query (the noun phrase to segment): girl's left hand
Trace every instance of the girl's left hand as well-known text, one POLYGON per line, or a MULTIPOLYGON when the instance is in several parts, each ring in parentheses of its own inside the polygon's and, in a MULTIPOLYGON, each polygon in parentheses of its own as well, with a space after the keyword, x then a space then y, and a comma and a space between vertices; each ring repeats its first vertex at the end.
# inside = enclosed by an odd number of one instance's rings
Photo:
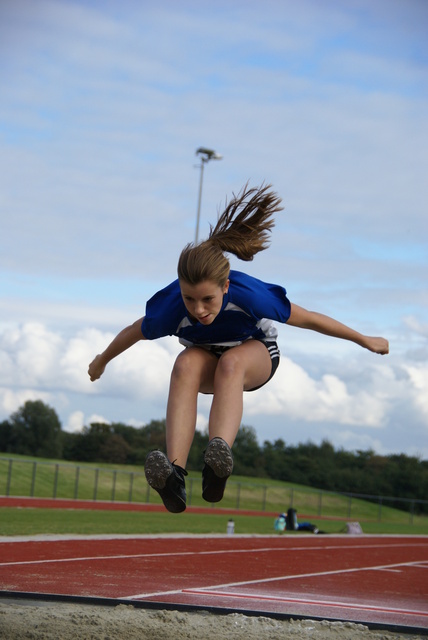
POLYGON ((389 353, 389 341, 381 337, 366 337, 366 348, 373 352, 381 355, 385 355, 389 353))

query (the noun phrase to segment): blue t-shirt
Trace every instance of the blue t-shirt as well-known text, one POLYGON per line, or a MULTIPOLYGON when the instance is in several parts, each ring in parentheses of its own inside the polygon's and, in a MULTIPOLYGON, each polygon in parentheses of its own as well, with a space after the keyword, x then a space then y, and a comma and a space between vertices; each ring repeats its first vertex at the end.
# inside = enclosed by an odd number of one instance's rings
POLYGON ((206 326, 190 318, 182 298, 178 279, 157 293, 146 304, 146 314, 142 323, 142 332, 145 338, 150 340, 169 335, 176 335, 183 345, 216 345, 233 346, 251 338, 263 340, 275 340, 278 332, 271 321, 287 322, 290 314, 290 304, 284 288, 278 285, 266 283, 242 272, 231 270, 229 277, 230 283, 228 291, 224 296, 221 310, 212 323, 206 326))

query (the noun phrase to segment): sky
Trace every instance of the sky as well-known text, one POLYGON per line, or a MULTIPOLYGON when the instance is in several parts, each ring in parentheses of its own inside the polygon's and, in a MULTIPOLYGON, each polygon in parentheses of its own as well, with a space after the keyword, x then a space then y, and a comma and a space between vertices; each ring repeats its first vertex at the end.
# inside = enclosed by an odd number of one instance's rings
MULTIPOLYGON (((194 240, 200 172, 197 148, 209 147, 224 157, 205 165, 200 218, 200 238, 206 237, 226 201, 245 185, 272 184, 285 208, 277 217, 270 248, 245 264, 232 257, 231 267, 284 286, 292 303, 332 316, 364 334, 387 337, 391 354, 381 357, 350 343, 284 325, 278 326, 281 366, 272 381, 256 393, 245 394, 243 424, 255 428, 259 443, 281 439, 289 445, 328 440, 337 448, 412 455, 428 460, 428 76, 428 3, 423 0, 241 0, 209 2, 186 0, 0 0, 0 420, 6 420, 27 400, 40 399, 57 410, 64 431, 77 432, 95 420, 140 426, 165 417, 170 372, 180 348, 175 337, 141 342, 110 363, 100 381, 90 383, 86 367, 120 330, 144 315, 146 300, 176 277, 177 258, 184 245, 194 240)), ((206 429, 211 398, 203 396, 198 407, 198 429, 206 429)))

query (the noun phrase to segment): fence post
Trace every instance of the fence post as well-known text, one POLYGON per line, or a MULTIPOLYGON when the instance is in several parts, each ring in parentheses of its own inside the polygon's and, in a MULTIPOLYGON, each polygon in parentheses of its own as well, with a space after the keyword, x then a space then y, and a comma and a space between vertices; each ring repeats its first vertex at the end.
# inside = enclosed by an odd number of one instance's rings
POLYGON ((35 489, 36 475, 37 467, 37 463, 38 462, 34 461, 32 467, 32 480, 30 493, 30 497, 34 497, 35 489))
POLYGON ((264 485, 263 490, 262 509, 262 511, 266 511, 267 497, 267 485, 264 485))
POLYGON ((322 502, 323 492, 321 491, 319 492, 318 505, 318 516, 321 516, 322 512, 322 502))
POLYGON ((77 499, 78 497, 79 480, 80 470, 80 466, 77 466, 76 469, 75 480, 74 495, 74 499, 77 499))
POLYGON ((130 475, 129 491, 128 500, 130 502, 132 502, 133 484, 134 480, 134 472, 131 472, 130 475))
POLYGON ((349 520, 351 518, 352 508, 352 494, 349 495, 348 506, 348 514, 347 516, 349 520))
POLYGON ((382 497, 380 496, 378 496, 379 503, 378 516, 378 522, 381 522, 382 518, 382 497))
POLYGON ((294 496, 294 489, 292 486, 290 489, 290 508, 293 508, 294 496))
POLYGON ((56 499, 57 495, 58 478, 59 470, 59 464, 56 464, 55 467, 54 481, 53 498, 56 499))
POLYGON ((241 484, 239 481, 237 489, 237 496, 236 509, 239 510, 240 506, 240 498, 241 488, 241 484))
POLYGON ((193 485, 193 478, 190 478, 190 485, 187 498, 187 503, 190 507, 192 501, 193 485))
POLYGON ((6 495, 8 498, 10 494, 11 482, 12 474, 13 460, 11 459, 9 459, 8 471, 7 478, 6 491, 6 495))
POLYGON ((96 467, 95 474, 94 489, 93 500, 96 501, 97 499, 98 480, 99 473, 99 469, 97 468, 96 467))
POLYGON ((113 473, 112 493, 111 497, 111 501, 114 502, 115 500, 116 485, 117 475, 117 470, 114 470, 113 473))

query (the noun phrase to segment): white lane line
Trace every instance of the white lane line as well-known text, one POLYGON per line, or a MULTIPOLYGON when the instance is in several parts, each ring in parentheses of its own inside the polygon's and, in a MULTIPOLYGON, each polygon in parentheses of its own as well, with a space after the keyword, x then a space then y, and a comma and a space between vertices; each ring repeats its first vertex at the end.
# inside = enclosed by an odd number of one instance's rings
MULTIPOLYGON (((288 553, 298 551, 309 552, 307 551, 355 549, 366 549, 385 548, 385 544, 375 544, 371 545, 337 545, 302 547, 298 546, 292 547, 269 547, 245 549, 230 549, 201 551, 165 552, 134 554, 106 555, 107 556, 91 556, 37 560, 0 562, 0 567, 40 564, 50 564, 54 563, 94 561, 99 560, 103 561, 107 560, 144 558, 165 557, 199 556, 210 555, 241 554, 264 553, 288 553)), ((420 545, 397 544, 388 545, 387 548, 398 547, 420 547, 420 545)))
POLYGON ((119 555, 97 556, 76 557, 38 560, 5 562, 0 563, 0 567, 15 566, 23 565, 28 566, 32 565, 49 564, 62 563, 85 562, 131 559, 140 558, 145 558, 169 556, 186 555, 194 556, 195 552, 184 552, 179 554, 175 553, 157 554, 135 554, 129 555, 123 554, 119 555))
POLYGON ((379 612, 400 613, 404 614, 428 616, 428 610, 424 611, 404 609, 377 605, 377 606, 364 603, 355 603, 330 600, 311 600, 302 598, 274 596, 269 596, 257 594, 248 594, 235 592, 215 591, 208 591, 204 589, 199 590, 195 589, 187 589, 182 592, 205 596, 228 597, 242 599, 252 599, 268 601, 275 601, 319 606, 330 607, 350 608, 355 609, 371 610, 379 612))
MULTIPOLYGON (((254 579, 254 580, 241 581, 201 587, 197 590, 202 593, 207 590, 212 591, 234 587, 260 584, 264 584, 289 580, 303 579, 308 578, 359 572, 394 568, 397 567, 409 567, 414 566, 414 562, 399 563, 388 565, 371 566, 346 569, 341 569, 329 571, 307 573, 274 577, 254 579)), ((127 596, 123 599, 137 599, 153 597, 162 595, 165 592, 145 592, 143 593, 127 596)), ((188 589, 182 589, 173 593, 180 593, 188 591, 188 589)))

